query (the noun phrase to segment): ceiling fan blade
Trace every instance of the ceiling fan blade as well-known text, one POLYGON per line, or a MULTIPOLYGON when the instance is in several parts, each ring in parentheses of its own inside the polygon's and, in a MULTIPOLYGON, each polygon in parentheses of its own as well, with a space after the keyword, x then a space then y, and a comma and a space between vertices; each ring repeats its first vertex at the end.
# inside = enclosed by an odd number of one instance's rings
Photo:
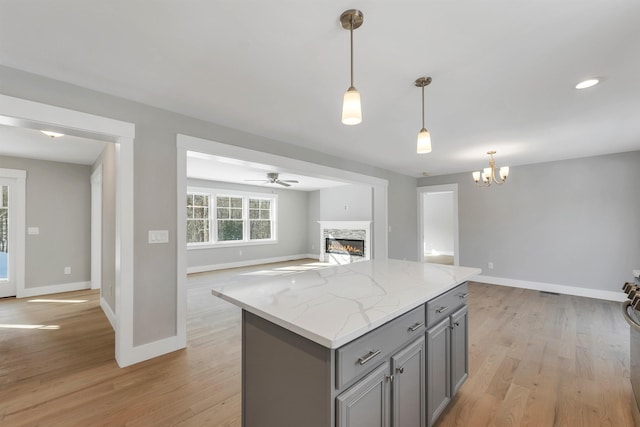
POLYGON ((243 180, 246 182, 264 182, 266 183, 270 181, 265 180, 243 180))
POLYGON ((299 183, 299 181, 295 180, 283 180, 280 182, 295 183, 299 183))
POLYGON ((291 185, 286 183, 286 182, 278 180, 274 182, 276 183, 283 186, 288 187, 292 186, 291 185))

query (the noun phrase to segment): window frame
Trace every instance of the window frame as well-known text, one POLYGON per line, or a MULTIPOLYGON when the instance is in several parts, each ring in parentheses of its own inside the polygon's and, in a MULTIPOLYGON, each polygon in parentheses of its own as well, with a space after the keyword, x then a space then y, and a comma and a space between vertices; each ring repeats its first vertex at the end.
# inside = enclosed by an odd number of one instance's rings
POLYGON ((208 242, 187 242, 187 249, 201 249, 216 248, 240 246, 249 246, 271 244, 278 244, 278 217, 277 213, 278 205, 278 195, 271 193, 248 192, 218 188, 211 188, 195 187, 187 186, 187 195, 196 194, 203 194, 209 196, 209 215, 210 229, 208 242), (217 197, 233 197, 242 198, 242 205, 243 240, 236 240, 218 241, 217 197), (251 221, 249 213, 250 199, 270 200, 270 208, 271 238, 267 239, 250 239, 250 225, 251 221))

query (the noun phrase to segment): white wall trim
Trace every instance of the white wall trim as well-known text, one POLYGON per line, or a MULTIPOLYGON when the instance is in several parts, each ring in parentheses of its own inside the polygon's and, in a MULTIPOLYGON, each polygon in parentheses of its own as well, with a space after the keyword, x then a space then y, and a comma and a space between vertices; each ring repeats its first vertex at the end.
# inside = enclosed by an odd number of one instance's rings
POLYGON ((209 271, 215 271, 225 269, 243 267, 280 262, 310 258, 315 260, 319 259, 319 254, 297 254, 295 255, 284 256, 269 258, 246 260, 234 262, 197 266, 187 267, 187 274, 206 272, 209 271))
POLYGON ((100 297, 100 306, 112 327, 115 332, 117 330, 116 323, 116 317, 111 308, 107 302, 103 297, 100 297))
POLYGON ((134 347, 127 361, 129 366, 130 365, 141 362, 178 350, 185 347, 180 345, 178 336, 171 336, 166 338, 134 347))
POLYGON ((179 348, 186 347, 187 325, 187 260, 186 226, 187 222, 186 210, 180 201, 186 200, 187 188, 187 170, 186 163, 187 161, 186 148, 180 146, 180 134, 177 138, 177 202, 176 206, 177 212, 177 231, 176 235, 177 271, 177 299, 176 303, 177 329, 178 344, 179 348))
POLYGON ((485 283, 512 287, 535 290, 571 295, 600 299, 614 301, 625 301, 626 295, 620 291, 610 291, 604 290, 583 288, 563 285, 513 279, 479 275, 474 278, 473 281, 485 283))
POLYGON ((95 170, 90 177, 91 189, 91 289, 100 289, 102 281, 102 163, 95 170))
POLYGON ((134 179, 134 150, 135 124, 41 103, 8 96, 0 94, 0 119, 3 123, 23 126, 27 124, 37 125, 46 124, 62 130, 67 129, 90 134, 100 134, 103 138, 107 136, 116 141, 116 193, 116 281, 115 285, 116 301, 114 309, 116 314, 115 347, 115 357, 118 364, 123 367, 135 362, 139 353, 134 351, 133 340, 133 297, 134 275, 134 201, 133 197, 134 179))
POLYGON ((459 266, 459 224, 458 201, 458 183, 449 184, 425 186, 417 187, 418 227, 419 234, 418 245, 418 260, 424 263, 424 213, 423 205, 425 195, 430 193, 445 192, 453 191, 453 211, 454 219, 453 223, 454 241, 454 265, 459 266))
POLYGON ((80 282, 76 282, 59 284, 31 287, 23 289, 19 297, 20 298, 26 298, 35 296, 46 295, 56 293, 68 292, 82 290, 90 289, 91 285, 91 281, 84 281, 80 282))

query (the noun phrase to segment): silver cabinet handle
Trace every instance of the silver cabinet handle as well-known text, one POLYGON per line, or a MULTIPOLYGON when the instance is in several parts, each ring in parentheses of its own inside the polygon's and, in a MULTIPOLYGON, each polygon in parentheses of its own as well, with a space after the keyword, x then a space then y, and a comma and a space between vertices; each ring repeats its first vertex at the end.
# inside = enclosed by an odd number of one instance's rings
POLYGON ((411 332, 413 332, 419 329, 420 327, 424 326, 424 322, 419 322, 421 323, 417 323, 407 329, 411 332))
POLYGON ((396 372, 397 372, 401 374, 405 373, 404 372, 404 367, 398 367, 400 368, 396 368, 396 372))
POLYGON ((436 310, 436 313, 440 314, 445 312, 450 308, 447 306, 443 306, 445 307, 441 307, 436 310))
POLYGON ((468 294, 469 293, 463 293, 465 294, 460 294, 457 296, 461 299, 463 299, 467 298, 468 294))
POLYGON ((358 359, 359 364, 362 365, 366 364, 368 362, 375 357, 381 353, 381 350, 376 350, 378 351, 371 351, 365 356, 358 359))

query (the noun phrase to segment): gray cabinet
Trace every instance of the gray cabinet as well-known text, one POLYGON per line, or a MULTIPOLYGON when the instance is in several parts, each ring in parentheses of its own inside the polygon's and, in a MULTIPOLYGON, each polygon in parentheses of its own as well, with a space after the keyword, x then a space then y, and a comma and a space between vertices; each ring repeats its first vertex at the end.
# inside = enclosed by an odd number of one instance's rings
POLYGON ((466 305, 451 315, 451 386, 452 387, 451 394, 453 398, 468 376, 468 308, 466 305))
POLYGON ((426 418, 425 379, 425 338, 421 336, 398 352, 336 398, 337 427, 424 427, 426 418))
POLYGON ((448 404, 451 398, 451 335, 450 322, 449 318, 445 318, 444 320, 428 329, 426 334, 427 338, 427 406, 428 426, 431 426, 448 404))
POLYGON ((462 385, 468 376, 468 308, 466 304, 467 292, 466 283, 441 296, 429 302, 427 312, 429 321, 426 334, 427 358, 427 425, 432 426, 462 385))
POLYGON ((421 337, 391 358, 391 367, 393 375, 392 390, 392 427, 424 427, 426 419, 426 406, 425 339, 421 337))
POLYGON ((345 392, 336 398, 337 427, 390 427, 390 413, 389 409, 390 393, 390 386, 389 363, 385 362, 362 379, 362 380, 351 387, 345 392))

